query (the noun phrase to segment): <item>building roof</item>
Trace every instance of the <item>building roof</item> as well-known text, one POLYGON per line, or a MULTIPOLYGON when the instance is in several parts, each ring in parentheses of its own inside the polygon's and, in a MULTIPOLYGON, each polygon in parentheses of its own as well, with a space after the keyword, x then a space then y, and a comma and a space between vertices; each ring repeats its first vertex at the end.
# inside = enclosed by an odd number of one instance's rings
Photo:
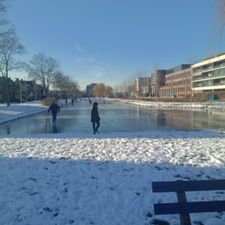
POLYGON ((187 69, 191 67, 191 64, 183 64, 179 65, 170 69, 166 71, 166 74, 174 73, 182 70, 187 69))
POLYGON ((208 64, 222 60, 224 60, 225 58, 225 53, 220 53, 220 54, 212 56, 212 57, 207 58, 200 62, 192 65, 192 68, 198 67, 204 65, 208 64))

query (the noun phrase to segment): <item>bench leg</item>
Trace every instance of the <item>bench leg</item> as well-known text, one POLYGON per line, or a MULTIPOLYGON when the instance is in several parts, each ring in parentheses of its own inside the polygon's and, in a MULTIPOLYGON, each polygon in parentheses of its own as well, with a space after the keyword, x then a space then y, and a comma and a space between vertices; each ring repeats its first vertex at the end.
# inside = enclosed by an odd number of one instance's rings
MULTIPOLYGON (((189 214, 180 214, 180 224, 183 225, 191 225, 191 221, 190 216, 189 214)), ((181 203, 185 203, 187 202, 186 195, 185 193, 177 193, 178 202, 181 203)))
POLYGON ((180 214, 180 224, 183 225, 191 225, 190 215, 188 214, 180 214))

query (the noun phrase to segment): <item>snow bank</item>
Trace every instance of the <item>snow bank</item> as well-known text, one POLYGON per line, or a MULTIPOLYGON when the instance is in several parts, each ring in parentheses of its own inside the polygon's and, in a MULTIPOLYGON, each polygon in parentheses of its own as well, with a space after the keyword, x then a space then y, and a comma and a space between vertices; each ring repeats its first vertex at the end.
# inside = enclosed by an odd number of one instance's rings
POLYGON ((173 109, 192 110, 210 110, 225 111, 225 102, 183 102, 158 102, 146 101, 132 100, 128 100, 116 99, 116 101, 119 101, 132 104, 143 106, 148 108, 167 109, 173 109))
POLYGON ((38 113, 43 112, 47 110, 47 107, 43 106, 40 102, 31 102, 31 103, 13 104, 12 104, 8 107, 5 105, 0 104, 0 123, 2 123, 13 120, 17 119, 31 115, 38 113))

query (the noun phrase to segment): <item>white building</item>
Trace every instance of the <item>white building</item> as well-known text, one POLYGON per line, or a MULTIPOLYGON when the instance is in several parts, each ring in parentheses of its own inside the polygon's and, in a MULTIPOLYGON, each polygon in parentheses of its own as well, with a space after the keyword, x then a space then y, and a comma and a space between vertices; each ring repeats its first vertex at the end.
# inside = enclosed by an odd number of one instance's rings
POLYGON ((150 77, 137 77, 135 80, 135 93, 139 96, 149 96, 150 90, 150 81, 151 81, 150 77))
POLYGON ((216 55, 206 59, 201 62, 192 65, 192 89, 193 93, 207 93, 216 91, 217 92, 225 92, 225 53, 221 53, 223 54, 216 55))

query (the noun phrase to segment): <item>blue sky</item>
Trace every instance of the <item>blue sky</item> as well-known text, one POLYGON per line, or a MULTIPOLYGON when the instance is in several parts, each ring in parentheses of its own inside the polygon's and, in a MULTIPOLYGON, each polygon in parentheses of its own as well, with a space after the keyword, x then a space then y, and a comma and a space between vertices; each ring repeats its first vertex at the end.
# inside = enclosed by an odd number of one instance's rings
POLYGON ((148 73, 157 68, 170 68, 183 63, 194 63, 208 56, 224 51, 225 47, 225 40, 224 35, 220 35, 218 16, 218 5, 217 0, 12 0, 8 15, 11 22, 15 25, 19 38, 26 48, 27 54, 21 57, 24 61, 29 61, 34 54, 44 51, 46 55, 54 57, 60 62, 61 68, 65 73, 70 75, 83 87, 92 82, 103 82, 112 86, 120 83, 127 78, 132 77, 138 72, 144 72, 148 73))

